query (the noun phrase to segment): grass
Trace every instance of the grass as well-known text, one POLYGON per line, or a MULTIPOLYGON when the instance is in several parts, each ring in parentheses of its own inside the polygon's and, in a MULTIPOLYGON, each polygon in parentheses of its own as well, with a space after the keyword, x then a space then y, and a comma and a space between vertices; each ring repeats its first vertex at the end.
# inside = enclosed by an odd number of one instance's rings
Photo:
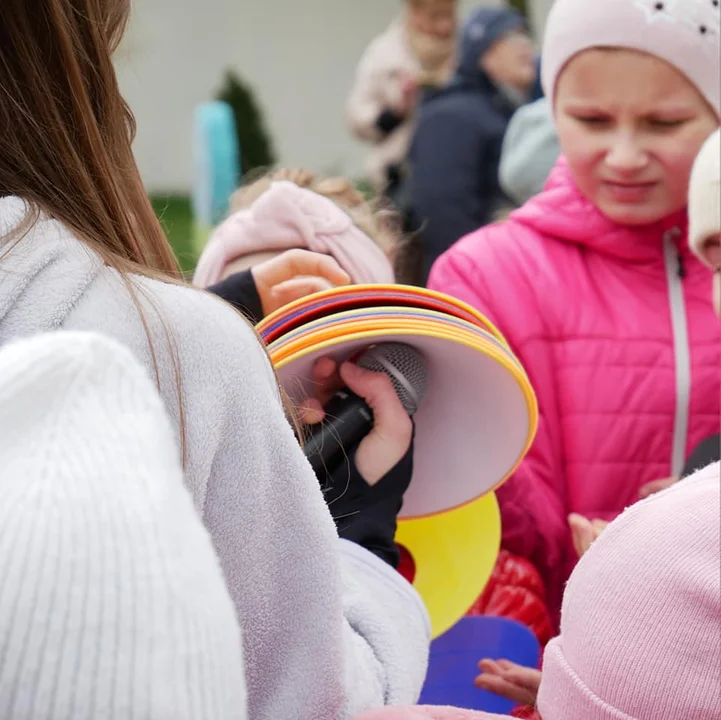
POLYGON ((165 231, 169 241, 184 272, 189 272, 193 270, 197 261, 197 253, 193 239, 193 219, 190 198, 183 196, 152 196, 151 201, 154 209, 165 231))

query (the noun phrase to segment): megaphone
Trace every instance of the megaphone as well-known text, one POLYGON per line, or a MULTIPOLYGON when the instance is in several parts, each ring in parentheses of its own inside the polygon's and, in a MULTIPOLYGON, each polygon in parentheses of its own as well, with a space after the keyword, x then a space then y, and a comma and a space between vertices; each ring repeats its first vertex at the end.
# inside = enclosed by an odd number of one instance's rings
POLYGON ((268 316, 258 326, 261 336, 268 341, 268 350, 280 382, 292 400, 301 403, 312 391, 312 368, 317 359, 328 356, 341 363, 361 353, 370 346, 388 343, 408 344, 423 357, 427 372, 427 392, 415 416, 416 433, 413 477, 405 498, 400 518, 427 517, 465 505, 495 489, 516 469, 531 443, 537 426, 537 401, 525 372, 498 331, 478 312, 453 298, 416 287, 364 285, 333 289, 309 296, 268 316))
POLYGON ((257 327, 266 344, 281 385, 292 400, 300 403, 312 393, 312 368, 318 358, 329 356, 339 363, 356 358, 370 347, 390 343, 409 345, 424 361, 427 388, 415 414, 414 472, 399 517, 396 542, 408 551, 415 569, 411 580, 428 607, 434 639, 453 626, 482 592, 492 572, 500 546, 501 528, 499 507, 493 491, 509 477, 521 461, 534 437, 538 419, 537 402, 526 373, 497 329, 471 306, 441 293, 408 286, 357 285, 324 291, 291 303, 265 318, 257 327))

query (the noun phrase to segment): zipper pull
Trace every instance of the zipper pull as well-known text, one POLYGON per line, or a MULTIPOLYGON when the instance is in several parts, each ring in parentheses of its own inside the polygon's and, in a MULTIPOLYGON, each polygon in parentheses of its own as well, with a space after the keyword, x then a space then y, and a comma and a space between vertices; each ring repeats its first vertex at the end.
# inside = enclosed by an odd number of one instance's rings
POLYGON ((684 279, 686 276, 686 269, 681 250, 678 247, 675 239, 682 235, 680 228, 674 227, 663 233, 663 239, 665 243, 673 244, 676 250, 677 266, 677 275, 680 279, 684 279))
POLYGON ((682 254, 679 250, 677 253, 678 269, 678 277, 683 280, 686 276, 686 270, 682 254))

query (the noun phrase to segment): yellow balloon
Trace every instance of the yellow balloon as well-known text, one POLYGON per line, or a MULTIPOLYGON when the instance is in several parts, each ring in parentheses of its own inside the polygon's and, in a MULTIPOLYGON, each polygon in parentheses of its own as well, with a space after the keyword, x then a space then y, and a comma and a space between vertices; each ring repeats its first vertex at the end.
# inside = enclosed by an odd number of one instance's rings
POLYGON ((500 512, 495 494, 489 493, 463 506, 431 516, 399 521, 395 541, 407 550, 416 565, 413 584, 426 605, 431 621, 432 638, 436 638, 454 626, 473 604, 485 587, 491 575, 500 550, 501 532, 500 512))

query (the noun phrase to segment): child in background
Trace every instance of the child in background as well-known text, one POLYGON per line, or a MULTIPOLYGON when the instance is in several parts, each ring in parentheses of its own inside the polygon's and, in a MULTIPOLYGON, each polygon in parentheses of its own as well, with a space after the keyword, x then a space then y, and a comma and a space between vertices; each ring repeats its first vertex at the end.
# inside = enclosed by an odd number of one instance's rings
POLYGON ((648 0, 557 0, 548 19, 542 59, 545 93, 552 105, 563 154, 543 193, 512 214, 507 222, 480 230, 453 246, 433 267, 429 287, 457 296, 475 306, 497 325, 528 372, 539 399, 540 421, 537 439, 518 471, 498 492, 503 518, 503 545, 508 551, 531 559, 544 576, 551 610, 557 618, 564 584, 578 559, 567 517, 573 513, 592 521, 608 522, 664 480, 667 485, 679 476, 691 449, 719 428, 721 338, 710 301, 711 276, 688 250, 686 202, 691 165, 703 142, 719 125, 721 94, 719 5, 715 0, 663 2, 648 0))
POLYGON ((231 201, 231 214, 215 231, 200 258, 193 280, 194 284, 207 288, 242 310, 255 322, 287 302, 324 289, 350 283, 395 283, 394 264, 403 265, 407 253, 392 213, 373 207, 345 178, 318 178, 307 171, 281 169, 237 191, 231 201))
MULTIPOLYGON (((689 238, 691 247, 707 265, 714 270, 714 282, 713 301, 717 314, 721 315, 721 131, 717 131, 706 142, 694 166, 691 178, 689 202, 689 238)), ((701 442, 691 454, 682 473, 682 478, 711 463, 721 459, 721 435, 717 432, 701 442)))

